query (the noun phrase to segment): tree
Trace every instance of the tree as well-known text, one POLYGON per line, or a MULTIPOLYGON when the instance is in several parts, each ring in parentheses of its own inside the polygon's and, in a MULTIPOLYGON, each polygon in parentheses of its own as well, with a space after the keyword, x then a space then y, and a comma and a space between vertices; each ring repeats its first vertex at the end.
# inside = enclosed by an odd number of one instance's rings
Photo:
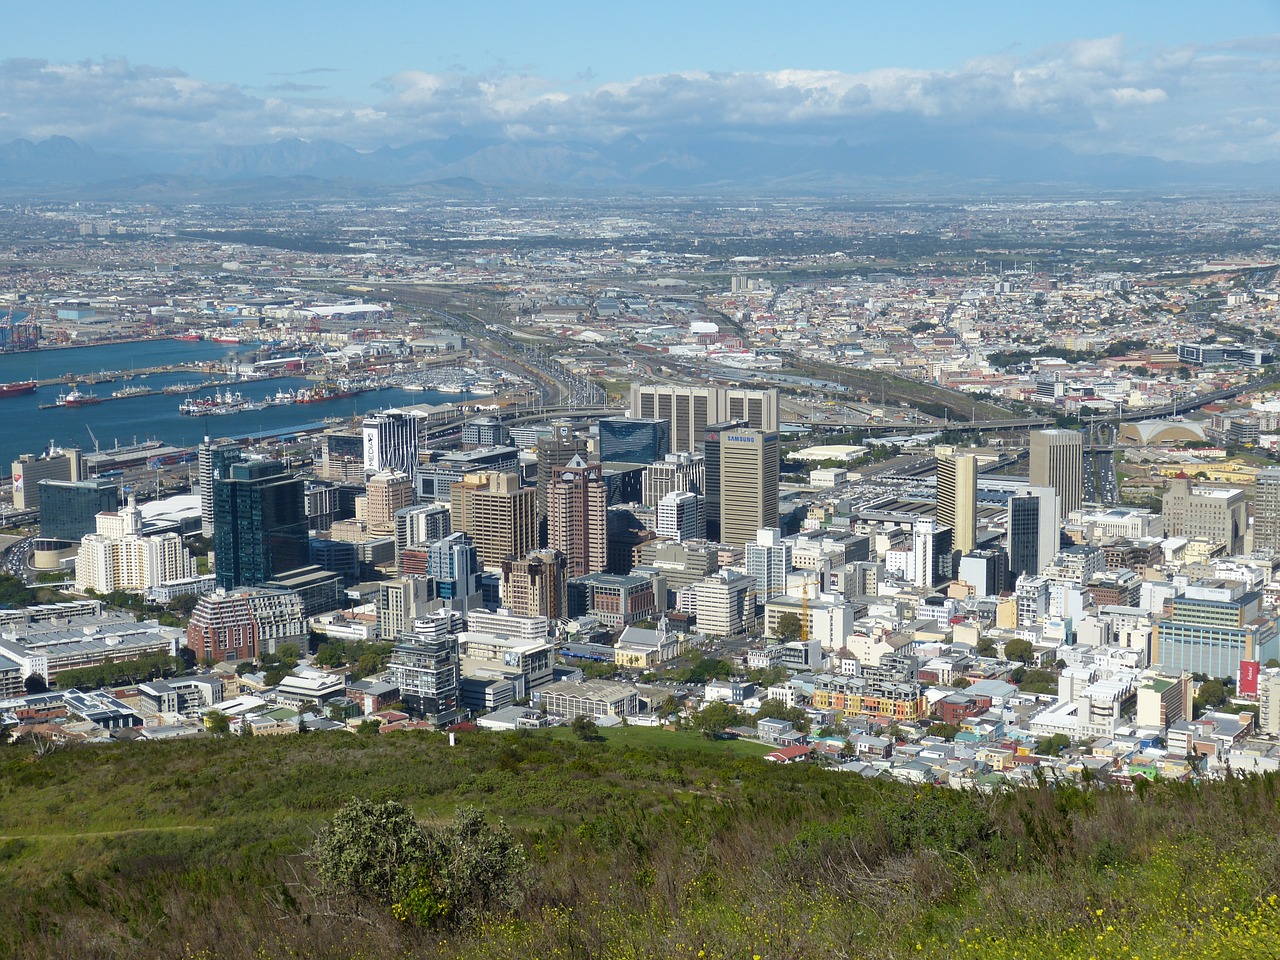
POLYGON ((757 721, 764 719, 777 719, 790 721, 796 729, 802 732, 807 732, 809 727, 808 717, 804 710, 797 707, 788 707, 781 701, 775 698, 771 698, 764 700, 753 718, 757 721))
POLYGON ((1071 741, 1067 735, 1061 733, 1057 733, 1047 738, 1043 738, 1037 742, 1036 751, 1039 754, 1049 756, 1057 756, 1065 749, 1070 746, 1071 741))
POLYGON ((282 667, 274 667, 265 674, 265 683, 270 686, 275 686, 282 682, 287 675, 287 671, 282 667))
POLYGON ((1209 679, 1201 684, 1195 696, 1195 704, 1202 710, 1211 710, 1225 703, 1227 696, 1226 690, 1222 682, 1217 679, 1209 679))
POLYGON ((387 907, 397 919, 425 925, 464 925, 490 910, 512 910, 522 901, 527 882, 527 862, 523 849, 501 822, 491 827, 475 809, 459 809, 450 824, 442 827, 426 826, 415 819, 410 809, 395 801, 376 802, 360 799, 347 802, 324 829, 312 853, 312 864, 322 883, 387 907))
POLYGON ((357 728, 357 735, 370 736, 378 734, 382 721, 377 718, 369 718, 361 721, 357 728))
POLYGON ((315 664, 319 666, 332 668, 337 667, 347 662, 343 645, 329 642, 320 643, 313 657, 315 664))
POLYGON ((216 736, 222 736, 227 735, 230 731, 230 717, 226 714, 220 711, 210 711, 205 717, 205 725, 207 730, 212 734, 216 736))
POLYGON ((728 703, 721 701, 715 701, 706 705, 694 715, 693 726, 709 739, 715 739, 721 736, 727 728, 739 722, 740 716, 738 710, 728 703))
POLYGON ((668 695, 657 707, 656 713, 659 718, 668 718, 677 717, 680 713, 682 708, 681 705, 674 696, 668 695))
POLYGON ((44 676, 38 673, 31 673, 23 680, 24 691, 28 694, 36 694, 48 692, 49 688, 44 676))
POLYGON ((802 631, 802 622, 798 614, 787 612, 779 616, 775 629, 775 633, 778 638, 787 641, 793 641, 800 638, 802 631))
POLYGON ((1030 641, 1019 638, 1015 638, 1006 642, 1004 648, 1005 659, 1018 661, 1026 664, 1032 663, 1035 658, 1034 647, 1030 641))
POLYGON ((951 742, 961 730, 957 725, 949 723, 939 722, 931 725, 928 729, 927 734, 933 737, 937 737, 951 742))
POLYGON ((571 726, 573 732, 576 737, 581 740, 589 740, 596 739, 599 735, 599 728, 592 716, 580 715, 573 718, 571 726))

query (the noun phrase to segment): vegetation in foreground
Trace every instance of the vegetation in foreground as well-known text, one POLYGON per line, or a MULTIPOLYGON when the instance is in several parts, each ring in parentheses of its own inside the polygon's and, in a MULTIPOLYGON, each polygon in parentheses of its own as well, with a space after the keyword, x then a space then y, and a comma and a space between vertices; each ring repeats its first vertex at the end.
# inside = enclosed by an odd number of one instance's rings
POLYGON ((26 746, 0 747, 0 957, 79 958, 550 958, 1067 957, 1258 957, 1271 954, 1279 932, 1280 780, 1262 776, 1206 785, 1144 784, 1135 793, 1063 785, 992 796, 879 782, 803 766, 778 767, 741 754, 619 740, 517 735, 463 737, 455 749, 439 734, 368 735, 314 734, 275 738, 233 738, 60 750, 36 760, 26 746), (339 812, 380 810, 433 852, 400 892, 401 910, 336 866, 326 842, 344 827, 339 812), (489 873, 432 866, 479 817, 507 825, 486 854, 510 862, 520 890, 482 889, 482 909, 461 910, 449 887, 489 873))

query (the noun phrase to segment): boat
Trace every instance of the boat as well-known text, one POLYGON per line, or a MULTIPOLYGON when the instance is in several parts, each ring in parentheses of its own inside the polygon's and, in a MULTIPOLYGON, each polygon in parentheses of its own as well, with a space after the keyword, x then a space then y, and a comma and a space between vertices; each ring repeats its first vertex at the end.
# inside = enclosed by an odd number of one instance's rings
POLYGON ((141 386, 128 386, 112 392, 112 397, 116 399, 150 395, 154 394, 157 392, 149 387, 141 386))
POLYGON ((0 384, 0 397, 15 396, 28 394, 34 391, 37 387, 37 381, 33 380, 23 381, 0 384))
POLYGON ((78 407, 101 403, 103 399, 91 393, 83 392, 74 388, 70 391, 59 395, 55 405, 65 407, 78 407))
POLYGON ((241 343, 241 339, 239 336, 231 335, 216 335, 211 338, 213 343, 230 344, 237 344, 241 343))
POLYGON ((232 392, 229 388, 226 392, 218 391, 211 397, 189 398, 179 405, 179 413, 188 416, 223 415, 244 411, 262 409, 262 406, 254 404, 239 392, 232 392))
POLYGON ((203 384, 191 383, 180 383, 164 387, 161 392, 166 395, 173 395, 186 394, 192 391, 200 388, 203 384))
POLYGON ((311 403, 348 398, 366 391, 362 387, 333 384, 321 382, 312 388, 302 388, 295 395, 295 403, 311 403))
POLYGON ((262 401, 265 406, 287 405, 296 402, 295 394, 291 391, 282 388, 273 395, 270 395, 262 401))
POLYGON ((179 341, 189 341, 187 342, 199 341, 203 339, 200 334, 193 331, 189 331, 183 334, 173 335, 171 339, 179 341))

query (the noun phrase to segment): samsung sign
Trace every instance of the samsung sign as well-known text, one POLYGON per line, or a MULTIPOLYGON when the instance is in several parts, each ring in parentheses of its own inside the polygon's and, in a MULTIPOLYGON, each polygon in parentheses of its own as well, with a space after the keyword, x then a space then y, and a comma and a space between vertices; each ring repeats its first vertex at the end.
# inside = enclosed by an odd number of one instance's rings
POLYGON ((729 435, 723 439, 733 442, 755 444, 758 438, 754 436, 729 435))

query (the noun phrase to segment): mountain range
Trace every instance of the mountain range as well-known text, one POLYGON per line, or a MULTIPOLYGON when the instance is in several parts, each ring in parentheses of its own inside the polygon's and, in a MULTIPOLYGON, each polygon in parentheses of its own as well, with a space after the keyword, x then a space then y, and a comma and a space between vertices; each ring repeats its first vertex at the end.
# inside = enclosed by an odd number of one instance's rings
POLYGON ((62 136, 35 142, 19 139, 0 146, 0 191, 12 195, 147 200, 203 198, 217 200, 418 194, 470 195, 538 190, 562 192, 704 192, 821 195, 976 195, 1114 192, 1220 191, 1269 192, 1280 186, 1280 164, 1170 162, 1152 157, 1116 154, 1086 155, 1055 147, 1029 148, 1021 144, 981 141, 931 132, 901 131, 852 143, 843 139, 812 145, 718 139, 645 141, 631 135, 606 143, 498 140, 458 137, 362 151, 332 140, 291 140, 247 146, 222 145, 188 155, 104 152, 62 136))

